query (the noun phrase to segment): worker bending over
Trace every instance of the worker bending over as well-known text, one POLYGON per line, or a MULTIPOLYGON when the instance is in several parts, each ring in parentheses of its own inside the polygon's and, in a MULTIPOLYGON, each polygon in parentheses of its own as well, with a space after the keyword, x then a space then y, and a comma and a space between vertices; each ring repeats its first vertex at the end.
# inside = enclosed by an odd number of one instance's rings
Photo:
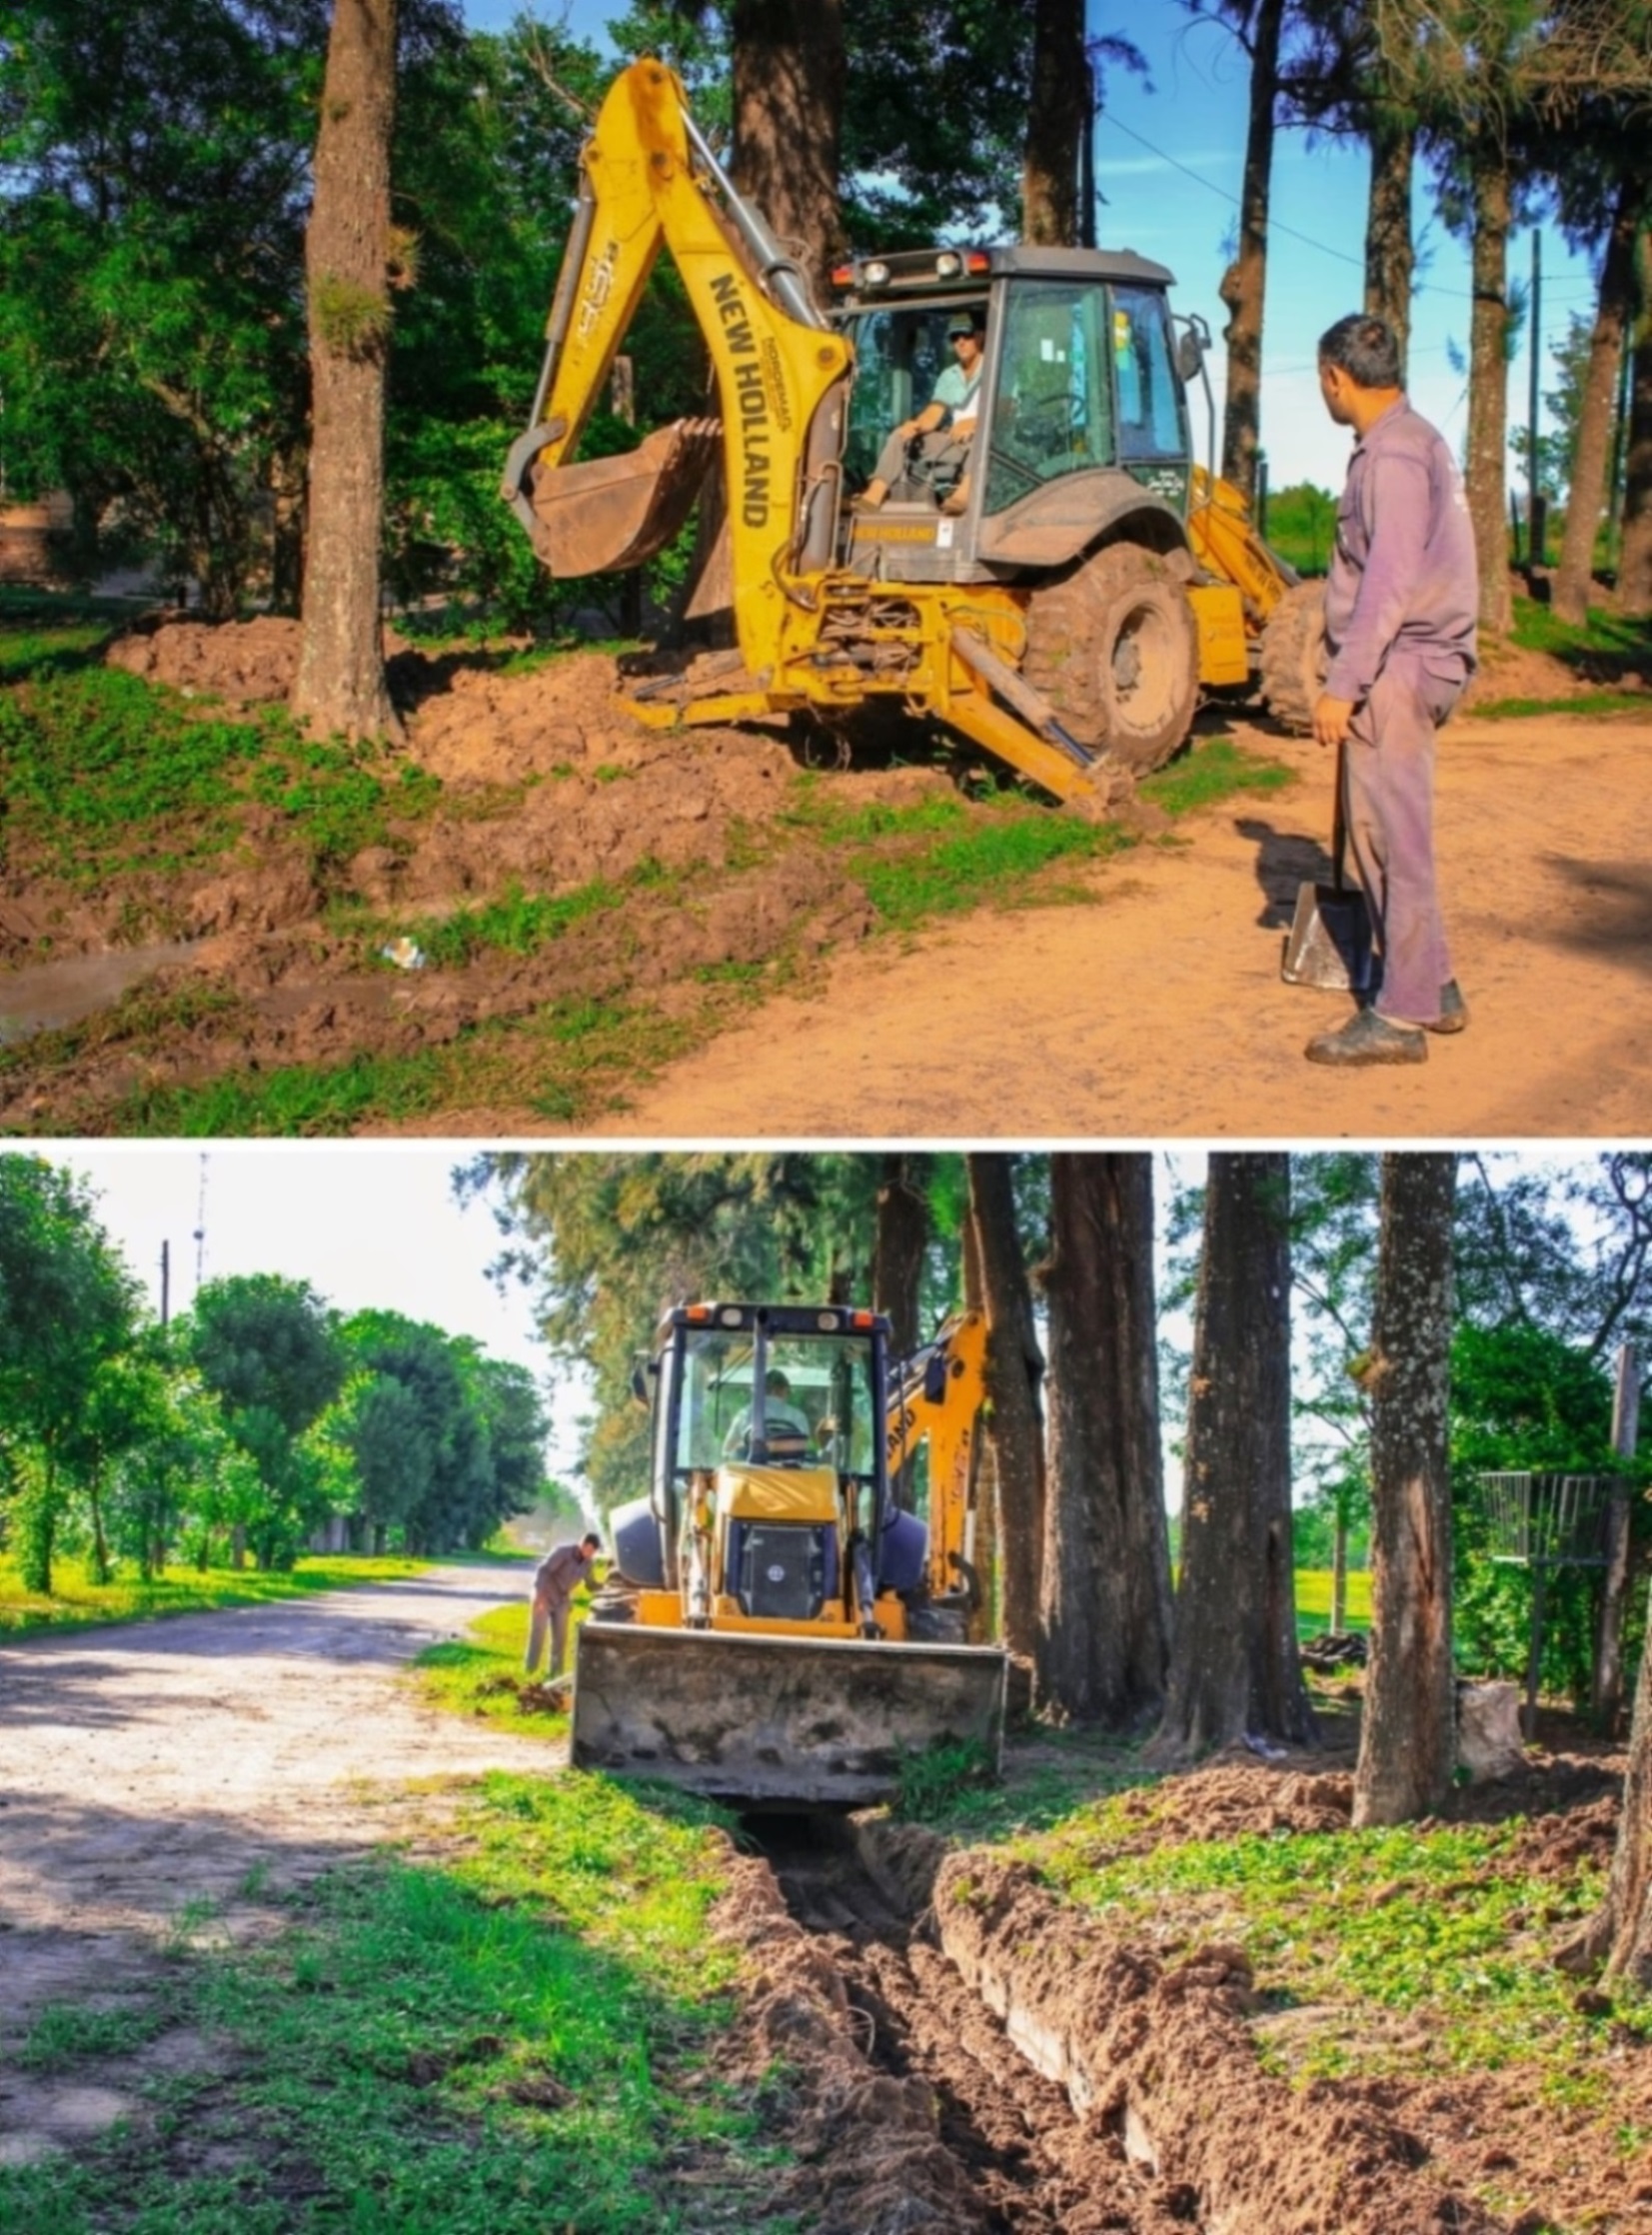
POLYGON ((554 1548, 537 1566, 532 1594, 529 1638, 525 1666, 530 1676, 536 1673, 549 1633, 551 1652, 547 1680, 553 1680, 562 1673, 566 1655, 571 1604, 575 1590, 590 1579, 603 1546, 599 1534, 589 1530, 579 1543, 568 1542, 554 1548))

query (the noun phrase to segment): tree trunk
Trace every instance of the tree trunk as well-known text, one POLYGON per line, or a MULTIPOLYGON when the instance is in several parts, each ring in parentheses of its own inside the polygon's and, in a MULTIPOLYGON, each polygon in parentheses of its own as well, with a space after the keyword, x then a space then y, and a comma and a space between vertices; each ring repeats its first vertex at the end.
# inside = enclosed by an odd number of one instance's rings
POLYGON ((1416 133, 1410 113, 1395 103, 1379 100, 1373 107, 1371 125, 1371 167, 1364 252, 1365 260, 1364 311, 1385 320, 1397 339, 1403 384, 1408 353, 1414 261, 1411 208, 1416 133))
POLYGON ((88 1482, 88 1500, 91 1523, 91 1562, 94 1582, 104 1586, 110 1580, 111 1566, 103 1508, 100 1469, 93 1471, 88 1482))
POLYGON ((1259 445, 1259 400, 1271 166, 1283 0, 1257 0, 1253 21, 1247 141, 1241 193, 1238 253, 1219 288, 1230 315, 1224 334, 1227 350, 1222 475, 1252 504, 1256 486, 1256 455, 1259 445))
POLYGON ((314 169, 314 202, 305 242, 313 409, 300 660, 292 694, 293 712, 317 730, 355 738, 401 734, 384 675, 381 605, 385 386, 390 324, 390 140, 394 107, 396 0, 335 0, 314 169))
POLYGON ((1619 570, 1619 598, 1624 611, 1633 614, 1652 613, 1652 228, 1643 227, 1636 243, 1637 313, 1631 375, 1623 521, 1619 570))
MULTIPOLYGON (((1616 1731, 1623 1695, 1622 1631, 1632 1563, 1632 1489, 1628 1480, 1620 1480, 1611 1496, 1608 1513, 1607 1543, 1592 1691, 1592 1709, 1597 1727, 1608 1738, 1616 1731)), ((1640 1383, 1634 1348, 1626 1341, 1620 1348, 1617 1360, 1612 1435, 1613 1447, 1618 1456, 1633 1462, 1638 1440, 1640 1383)))
POLYGON ((1597 533, 1607 499, 1606 466, 1620 365, 1633 311, 1635 212, 1640 197, 1633 182, 1624 180, 1608 237, 1582 395, 1575 452, 1570 464, 1566 517, 1559 566, 1551 587, 1551 604, 1560 618, 1580 625, 1586 620, 1597 533))
POLYGON ((1373 1601, 1371 1644, 1353 1807, 1354 1825, 1397 1823, 1430 1813, 1449 1790, 1455 1750, 1454 1677, 1451 1649, 1451 1520, 1447 1451, 1455 1155, 1449 1152, 1386 1152, 1382 1160, 1380 1229, 1372 1348, 1361 1377, 1372 1399, 1373 1601))
POLYGON ((1180 1573, 1166 1710, 1152 1750, 1160 1760, 1193 1757, 1252 1733, 1299 1744, 1317 1739, 1296 1644, 1290 1493, 1290 1166, 1285 1152, 1214 1153, 1209 1160, 1186 1439, 1180 1573))
POLYGON ((874 1308, 888 1315, 891 1325, 891 1352, 896 1359, 908 1357, 920 1345, 919 1298, 922 1271, 929 1238, 929 1210, 925 1191, 926 1157, 919 1152, 890 1151, 884 1158, 883 1176, 877 1191, 872 1286, 874 1308))
POLYGON ((1084 0, 1034 0, 1031 88, 1022 170, 1022 238, 1026 243, 1047 246, 1078 246, 1082 229, 1078 199, 1081 151, 1091 123, 1091 79, 1084 47, 1084 0))
POLYGON ((1049 1310, 1050 1369, 1048 1467, 1036 1685, 1039 1703, 1070 1719, 1127 1727, 1157 1715, 1163 1701, 1170 1637, 1170 1579, 1159 1440, 1150 1157, 1142 1152, 1063 1152, 1051 1156, 1051 1255, 1043 1275, 1049 1310))
POLYGON ((1499 635, 1507 635, 1512 619, 1506 500, 1508 306, 1506 276, 1510 205, 1509 173, 1504 158, 1480 156, 1473 180, 1472 303, 1466 484, 1478 562, 1481 624, 1499 635))
POLYGON ((837 188, 845 63, 841 0, 820 0, 802 9, 789 0, 735 0, 732 18, 733 45, 735 180, 757 206, 784 247, 795 254, 820 299, 826 301, 830 267, 840 252, 842 237, 837 188))
MULTIPOLYGON (((984 1414, 977 1426, 974 1451, 976 1525, 974 1559, 978 1591, 967 1625, 967 1642, 983 1644, 1002 1635, 1003 1610, 1002 1545, 1002 1512, 995 1456, 985 1422, 984 1414)), ((980 1250, 972 1218, 964 1216, 961 1245, 964 1310, 986 1312, 980 1250)))
POLYGON ((1003 1640, 1011 1652, 1032 1660, 1037 1650, 1045 1497, 1045 1455, 1039 1391, 1045 1364, 1035 1334, 1031 1290, 1016 1221, 1011 1156, 998 1150, 967 1155, 970 1236, 979 1261, 980 1299, 988 1323, 985 1371, 987 1441, 996 1478, 1003 1640))
POLYGON ((1333 1512, 1332 1574, 1331 1589, 1330 1628, 1333 1634, 1344 1634, 1347 1624, 1348 1522, 1345 1507, 1339 1498, 1333 1512))

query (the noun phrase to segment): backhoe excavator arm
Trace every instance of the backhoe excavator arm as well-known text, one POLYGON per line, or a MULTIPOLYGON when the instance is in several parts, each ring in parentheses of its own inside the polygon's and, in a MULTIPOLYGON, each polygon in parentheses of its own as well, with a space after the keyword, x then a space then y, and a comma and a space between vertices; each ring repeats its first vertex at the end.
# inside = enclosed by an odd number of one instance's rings
POLYGON ((932 1600, 975 1595, 974 1555, 980 1412, 984 1398, 985 1319, 975 1310, 949 1317, 931 1342, 902 1363, 890 1394, 885 1420, 887 1466, 891 1483, 914 1458, 925 1438, 928 1442, 928 1591, 932 1600))
POLYGON ((803 595, 791 578, 826 563, 835 530, 840 417, 849 359, 847 347, 816 309, 802 276, 732 187, 691 119, 680 80, 660 62, 648 59, 621 73, 606 99, 582 156, 582 196, 548 324, 547 353, 530 426, 509 454, 504 491, 552 571, 566 576, 635 565, 661 547, 686 519, 717 436, 716 423, 687 422, 653 435, 631 459, 569 464, 663 247, 677 264, 712 360, 719 392, 741 640, 752 665, 777 657, 785 599, 803 595))

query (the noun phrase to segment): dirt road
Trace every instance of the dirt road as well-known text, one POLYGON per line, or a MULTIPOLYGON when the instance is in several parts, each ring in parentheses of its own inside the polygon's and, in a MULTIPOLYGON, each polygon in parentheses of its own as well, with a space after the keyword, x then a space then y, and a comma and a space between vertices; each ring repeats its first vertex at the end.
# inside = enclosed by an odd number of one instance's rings
POLYGON ((522 1567, 437 1568, 419 1578, 280 1604, 129 1625, 0 1647, 0 2165, 21 2162, 105 2127, 134 2108, 124 2092, 22 2075, 10 2061, 43 2006, 102 1997, 144 1977, 172 1935, 204 1931, 226 1939, 269 1927, 270 1908, 251 1895, 297 1884, 396 1835, 432 1805, 410 1782, 498 1767, 544 1769, 555 1749, 427 1708, 393 1677, 425 1644, 460 1633, 473 1617, 522 1588, 522 1567))
POLYGON ((1304 1041, 1346 1013, 1342 998, 1284 986, 1278 970, 1297 883, 1327 873, 1327 765, 1315 746, 1235 727, 1241 742, 1299 769, 1303 782, 1282 794, 1243 797, 1196 819, 1170 845, 1142 847, 1092 876, 1099 904, 974 917, 896 954, 886 947, 844 953, 820 999, 780 1001, 670 1071, 600 1129, 648 1137, 1034 1137, 1640 1136, 1652 1116, 1652 722, 1547 717, 1453 723, 1441 747, 1438 818, 1446 919, 1472 1022, 1461 1039, 1431 1042, 1425 1066, 1339 1075, 1303 1062, 1304 1041))

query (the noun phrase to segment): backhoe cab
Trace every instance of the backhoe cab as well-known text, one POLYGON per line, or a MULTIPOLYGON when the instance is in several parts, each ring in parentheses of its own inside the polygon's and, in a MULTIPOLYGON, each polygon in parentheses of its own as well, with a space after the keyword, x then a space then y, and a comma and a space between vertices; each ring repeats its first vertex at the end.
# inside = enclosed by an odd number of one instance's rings
POLYGON ((1168 271, 1130 253, 1013 247, 913 251, 844 265, 828 312, 719 166, 672 71, 646 59, 616 79, 582 155, 582 194, 550 317, 546 358, 529 425, 508 458, 503 491, 554 573, 569 575, 640 565, 683 526, 720 442, 727 490, 725 548, 708 575, 728 583, 739 649, 709 691, 691 675, 656 678, 633 691, 633 712, 662 728, 801 712, 831 725, 880 700, 944 723, 1063 801, 1097 814, 1185 742, 1201 689, 1246 686, 1260 664, 1301 721, 1311 704, 1316 648, 1310 592, 1286 653, 1266 661, 1261 641, 1292 596, 1294 579, 1253 534, 1235 495, 1194 468, 1185 383, 1202 373, 1198 322, 1171 322, 1168 271), (715 370, 720 417, 656 431, 630 459, 574 464, 579 440, 662 247, 675 259, 715 370), (950 353, 946 322, 963 309, 983 316, 985 354, 965 475, 949 488, 906 474, 877 512, 852 507, 890 430, 923 408, 950 353))
POLYGON ((749 1806, 858 1805, 891 1794, 904 1756, 940 1742, 972 1741, 997 1760, 1006 1669, 1002 1652, 961 1642, 972 1590, 973 1462, 983 1337, 978 1315, 953 1323, 901 1374, 887 1369, 887 1320, 866 1310, 744 1302, 692 1304, 669 1311, 641 1385, 653 1402, 651 1490, 611 1515, 616 1569, 577 1638, 573 1739, 575 1764, 660 1779, 749 1806), (890 1472, 916 1486, 918 1452, 933 1443, 918 1513, 895 1501, 890 1472))

